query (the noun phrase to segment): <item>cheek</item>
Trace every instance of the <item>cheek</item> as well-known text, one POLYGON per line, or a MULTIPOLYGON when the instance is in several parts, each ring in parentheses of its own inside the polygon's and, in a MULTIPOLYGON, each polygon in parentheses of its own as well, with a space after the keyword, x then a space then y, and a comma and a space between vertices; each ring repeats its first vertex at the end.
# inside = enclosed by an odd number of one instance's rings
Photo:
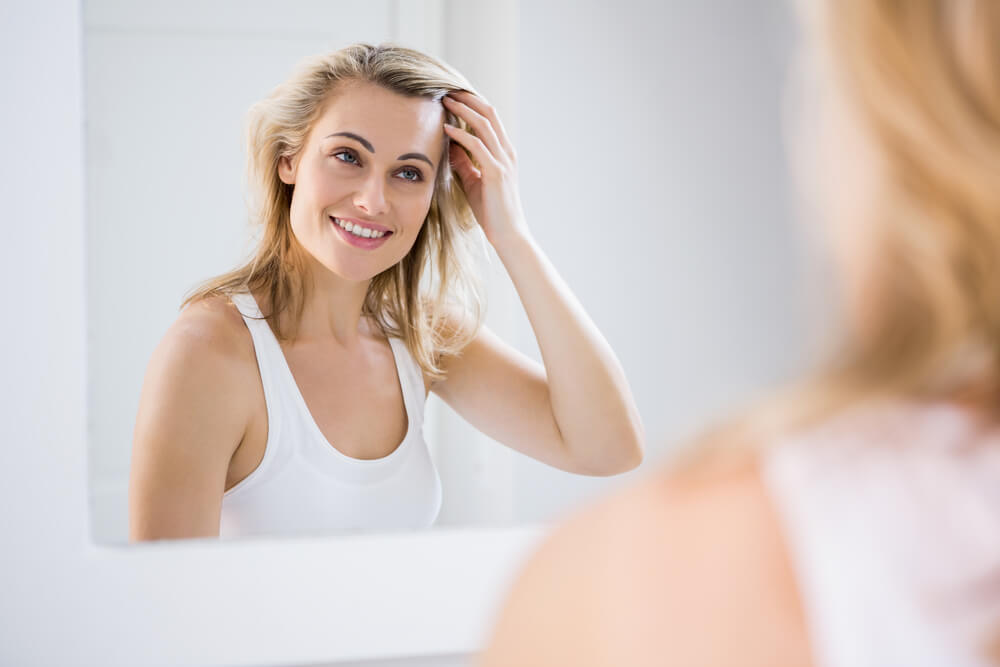
POLYGON ((849 315, 855 325, 863 329, 876 315, 878 293, 882 221, 879 216, 884 177, 882 158, 848 100, 834 91, 828 100, 819 154, 822 164, 819 169, 821 173, 820 198, 825 209, 822 222, 836 265, 837 274, 845 297, 849 315))
POLYGON ((878 158, 855 113, 831 72, 816 61, 804 59, 800 64, 791 85, 787 91, 786 128, 791 161, 803 207, 824 245, 830 246, 842 263, 854 264, 863 258, 865 248, 872 239, 870 222, 875 205, 876 184, 878 175, 878 158))
POLYGON ((834 95, 830 108, 824 154, 827 159, 827 171, 825 175, 824 200, 830 208, 829 223, 833 228, 834 238, 846 269, 862 277, 866 275, 877 250, 879 225, 877 219, 881 174, 881 158, 861 124, 861 120, 842 97, 834 95))
POLYGON ((303 174, 304 196, 309 199, 321 205, 326 205, 341 198, 346 190, 343 177, 331 172, 334 170, 316 167, 303 174))
POLYGON ((790 160, 798 189, 800 213, 810 238, 825 261, 832 262, 833 278, 846 296, 849 309, 853 311, 867 300, 867 294, 878 253, 878 236, 875 222, 881 174, 880 158, 829 71, 817 68, 813 61, 800 70, 787 99, 786 129, 790 152, 790 160))
POLYGON ((399 200, 399 211, 405 225, 410 226, 419 227, 424 221, 429 211, 433 195, 433 186, 428 186, 416 192, 407 192, 402 195, 399 200))

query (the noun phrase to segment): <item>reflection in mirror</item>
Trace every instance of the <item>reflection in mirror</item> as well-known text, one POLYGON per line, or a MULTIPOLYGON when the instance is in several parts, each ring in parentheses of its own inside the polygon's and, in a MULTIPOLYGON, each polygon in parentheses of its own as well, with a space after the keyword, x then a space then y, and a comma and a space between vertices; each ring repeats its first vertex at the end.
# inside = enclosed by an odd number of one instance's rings
POLYGON ((581 5, 573 30, 564 30, 550 2, 521 6, 516 59, 481 53, 476 36, 449 33, 438 3, 427 3, 430 28, 401 33, 400 2, 304 3, 297 13, 262 7, 247 12, 226 2, 184 3, 160 14, 105 0, 86 2, 90 451, 96 539, 114 542, 165 537, 319 534, 426 529, 430 526, 548 520, 625 478, 638 461, 639 413, 656 459, 667 440, 795 365, 795 324, 786 316, 793 289, 770 278, 786 274, 787 228, 733 224, 740 218, 783 220, 780 157, 769 153, 778 126, 729 133, 731 118, 704 109, 746 108, 752 117, 771 118, 770 99, 754 87, 777 87, 781 66, 759 40, 709 51, 691 25, 718 30, 710 10, 684 9, 676 22, 637 2, 615 33, 597 3, 581 5), (356 42, 401 41, 459 68, 434 70, 435 91, 412 93, 379 83, 319 87, 336 93, 294 132, 293 106, 273 107, 310 60, 356 42), (673 30, 674 67, 622 47, 638 33, 653 44, 673 30), (593 92, 625 70, 644 93, 632 101, 593 92), (723 199, 684 184, 692 179, 755 183, 752 192, 732 191, 723 199), (417 250, 434 269, 434 248, 446 248, 448 308, 439 307, 440 270, 418 271, 417 250), (474 280, 484 282, 489 307, 478 329, 474 280), (479 91, 499 110, 495 120, 476 97, 442 94, 462 88, 479 91), (742 66, 740 84, 724 73, 734 62, 742 66), (462 355, 444 354, 449 337, 455 349, 471 338, 462 355), (198 285, 204 298, 177 309, 198 285))
MULTIPOLYGON (((255 233, 248 256, 230 271, 204 281, 187 294, 179 314, 156 345, 147 364, 133 432, 128 489, 128 538, 133 541, 171 538, 314 535, 426 529, 434 524, 441 506, 442 486, 422 432, 426 395, 431 390, 475 428, 509 448, 559 470, 581 475, 608 476, 634 469, 642 459, 643 426, 616 356, 535 241, 520 202, 514 147, 496 111, 459 72, 418 50, 357 44, 301 59, 282 83, 252 105, 244 120, 250 224, 255 233), (484 239, 506 268, 534 332, 544 366, 504 342, 483 323, 476 249, 484 239)), ((136 221, 135 210, 156 209, 137 201, 130 214, 136 228, 150 223, 197 246, 206 215, 192 211, 197 229, 171 219, 136 221)), ((182 173, 211 183, 216 173, 195 148, 178 161, 182 173)), ((151 201, 165 201, 171 187, 156 179, 151 201)), ((145 132, 162 124, 145 117, 145 132)))

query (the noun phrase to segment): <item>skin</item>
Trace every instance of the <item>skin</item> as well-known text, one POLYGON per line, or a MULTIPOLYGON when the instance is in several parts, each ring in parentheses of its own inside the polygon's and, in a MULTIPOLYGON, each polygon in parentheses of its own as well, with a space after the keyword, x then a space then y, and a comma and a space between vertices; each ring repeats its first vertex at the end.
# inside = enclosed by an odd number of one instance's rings
MULTIPOLYGON (((461 356, 448 359, 446 380, 423 383, 480 431, 519 452, 566 471, 592 475, 612 475, 636 468, 643 456, 642 425, 623 372, 613 352, 532 237, 518 197, 515 153, 494 108, 470 93, 456 93, 442 102, 470 124, 476 134, 445 126, 442 103, 401 96, 365 82, 345 85, 313 126, 300 153, 279 163, 279 178, 295 186, 290 210, 292 230, 309 255, 309 273, 315 287, 306 302, 296 341, 281 346, 309 410, 331 447, 363 460, 385 456, 399 445, 407 430, 405 409, 390 346, 360 314, 369 279, 399 261, 411 248, 429 207, 438 161, 448 158, 458 174, 479 225, 509 272, 537 338, 544 365, 522 355, 483 326, 461 356), (378 224, 394 233, 376 250, 361 250, 347 243, 329 220, 330 215, 378 224), (446 134, 452 144, 447 155, 441 154, 446 134), (400 156, 422 154, 430 163, 400 156), (361 137, 335 136, 345 131, 361 137)), ((210 298, 185 308, 152 355, 141 395, 134 438, 130 484, 130 539, 134 541, 167 538, 217 536, 223 493, 251 473, 262 459, 267 437, 266 406, 250 334, 234 305, 210 298)), ((266 311, 264 295, 254 295, 266 311)), ((451 313, 456 325, 463 314, 451 313)))
POLYGON ((523 565, 476 663, 479 667, 571 665, 575 667, 640 667, 805 666, 811 664, 807 632, 793 575, 777 521, 754 465, 698 480, 657 471, 638 482, 583 509, 556 527, 523 565))
MULTIPOLYGON (((812 657, 804 611, 780 525, 755 459, 743 466, 720 473, 663 466, 638 483, 579 510, 548 534, 538 549, 527 558, 501 608, 478 661, 479 667, 566 665, 578 667, 685 665, 691 667, 811 665, 812 657)), ((819 83, 819 89, 801 94, 795 101, 820 105, 792 119, 793 158, 807 175, 799 184, 813 209, 819 235, 830 250, 850 323, 863 329, 870 316, 872 297, 868 289, 875 267, 872 226, 865 224, 874 206, 880 163, 872 141, 827 62, 816 51, 805 54, 811 67, 806 82, 819 83), (810 127, 800 125, 806 119, 817 121, 810 127)))
MULTIPOLYGON (((811 221, 807 231, 814 235, 817 246, 829 250, 833 270, 837 276, 846 321, 860 328, 872 320, 872 310, 878 308, 876 296, 867 286, 881 282, 878 257, 879 201, 886 166, 873 137, 846 93, 837 68, 824 49, 802 48, 786 99, 793 104, 786 128, 791 160, 804 218, 811 221)), ((815 43, 822 38, 822 18, 814 8, 804 6, 800 14, 802 27, 815 43)))

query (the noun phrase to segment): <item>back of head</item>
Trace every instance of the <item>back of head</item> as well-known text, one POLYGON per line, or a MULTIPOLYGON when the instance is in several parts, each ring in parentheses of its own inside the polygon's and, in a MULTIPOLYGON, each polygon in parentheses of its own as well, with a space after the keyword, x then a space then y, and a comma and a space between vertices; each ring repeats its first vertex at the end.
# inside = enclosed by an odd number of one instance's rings
MULTIPOLYGON (((854 312, 864 321, 851 326, 835 375, 854 391, 966 399, 993 407, 1000 393, 1000 271, 995 270, 1000 253, 1000 5, 993 0, 828 0, 814 5, 818 40, 830 63, 832 76, 870 143, 879 168, 871 170, 870 195, 861 208, 850 209, 861 219, 828 221, 855 230, 868 263, 863 269, 866 306, 854 312)), ((836 196, 851 197, 852 192, 838 192, 836 196)))
POLYGON ((707 472, 741 460, 788 432, 809 427, 849 409, 911 400, 951 402, 984 415, 990 423, 1000 419, 1000 238, 1000 4, 992 0, 796 0, 812 66, 808 83, 821 86, 810 93, 811 116, 822 117, 805 141, 819 143, 821 163, 806 166, 823 177, 818 191, 807 193, 820 202, 821 227, 837 255, 840 283, 846 298, 845 321, 831 356, 818 368, 695 439, 680 462, 707 472))
MULTIPOLYGON (((815 620, 812 642, 831 665, 840 657, 879 656, 887 663, 916 664, 893 659, 905 655, 927 664, 959 664, 954 655, 989 650, 992 664, 1000 664, 1000 631, 996 590, 998 545, 981 526, 996 524, 1000 406, 1000 85, 1000 4, 994 0, 801 0, 801 15, 820 77, 821 153, 825 163, 814 166, 826 176, 818 191, 827 239, 832 241, 847 304, 845 328, 838 353, 821 372, 703 439, 706 451, 726 453, 774 445, 761 462, 797 567, 801 594, 815 620), (943 651, 943 656, 919 650, 930 647, 943 651)), ((743 457, 701 455, 696 461, 729 462, 743 457)))

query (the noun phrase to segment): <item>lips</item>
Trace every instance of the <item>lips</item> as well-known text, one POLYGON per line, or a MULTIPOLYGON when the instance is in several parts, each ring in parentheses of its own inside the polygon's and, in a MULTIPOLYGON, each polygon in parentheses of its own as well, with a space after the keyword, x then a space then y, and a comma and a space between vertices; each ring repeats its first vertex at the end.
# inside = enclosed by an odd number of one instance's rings
POLYGON ((344 217, 328 216, 336 225, 338 220, 344 223, 352 223, 355 227, 359 226, 365 228, 375 231, 383 232, 387 235, 392 234, 392 232, 389 228, 379 224, 363 220, 352 218, 344 217))
POLYGON ((336 230, 337 234, 348 244, 357 248, 365 250, 372 250, 381 246, 392 236, 393 232, 389 231, 371 231, 372 227, 366 227, 362 225, 355 225, 351 219, 340 219, 329 215, 330 222, 336 230), (359 235, 345 229, 350 226, 352 230, 356 227, 364 231, 359 235), (341 227, 342 223, 345 227, 341 227))

